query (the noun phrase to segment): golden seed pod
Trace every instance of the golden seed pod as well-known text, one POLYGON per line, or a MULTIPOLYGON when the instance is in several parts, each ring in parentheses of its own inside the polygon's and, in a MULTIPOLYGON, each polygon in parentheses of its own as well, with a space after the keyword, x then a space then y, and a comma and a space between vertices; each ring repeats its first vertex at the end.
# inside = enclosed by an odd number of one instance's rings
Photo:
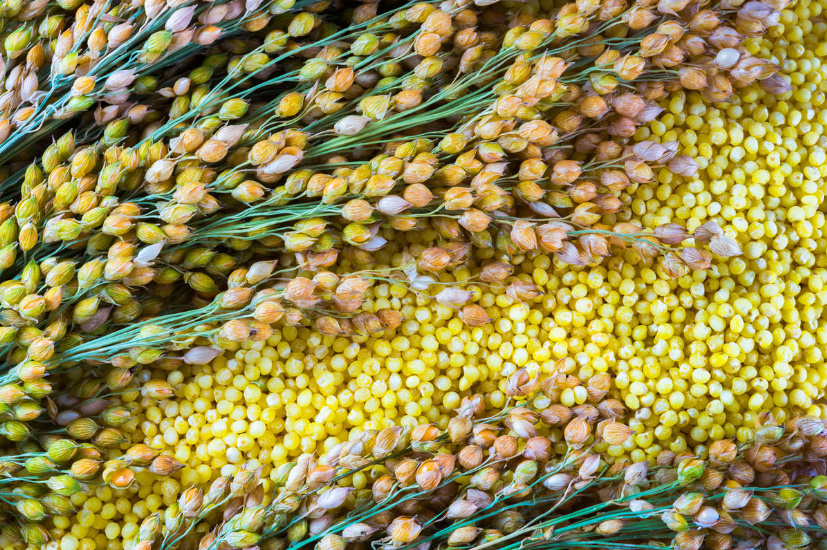
POLYGON ((67 425, 66 430, 73 438, 82 440, 91 439, 97 431, 99 427, 95 421, 89 418, 79 418, 72 421, 67 425))
POLYGON ((103 476, 106 481, 115 488, 121 489, 129 487, 133 483, 135 478, 134 473, 130 468, 118 468, 111 472, 105 472, 103 476))
POLYGON ((412 542, 419 534, 422 530, 422 526, 413 517, 401 516, 394 519, 392 523, 388 527, 388 531, 393 541, 398 544, 406 544, 412 542))
POLYGON ((114 428, 104 428, 94 435, 94 444, 99 447, 107 449, 111 448, 115 448, 128 440, 121 431, 114 428))
POLYGON ((564 430, 564 439, 574 448, 580 448, 591 434, 591 428, 584 418, 580 417, 574 417, 566 426, 564 430))
POLYGON ((157 475, 166 476, 171 475, 182 469, 184 465, 172 456, 166 455, 158 455, 150 464, 148 470, 157 475))
POLYGON ((70 467, 70 474, 77 479, 86 480, 94 478, 100 470, 101 463, 97 460, 86 458, 82 458, 72 463, 70 467))
POLYGON ((426 249, 422 252, 418 261, 418 265, 421 270, 434 272, 439 271, 447 267, 451 260, 450 254, 445 249, 438 247, 432 247, 426 249))
POLYGON ((417 471, 419 465, 417 461, 410 459, 403 459, 396 467, 393 472, 394 476, 400 484, 404 486, 409 485, 414 481, 417 471))
POLYGON ((25 542, 34 547, 40 547, 46 544, 46 543, 50 538, 49 534, 45 527, 38 523, 23 523, 20 527, 20 532, 25 542))
POLYGON ((600 435, 602 439, 611 445, 621 445, 631 437, 635 433, 632 429, 625 425, 618 422, 611 421, 606 424, 602 425, 602 429, 600 435))
POLYGON ((149 465, 160 453, 160 451, 155 450, 143 444, 136 444, 129 448, 125 453, 125 458, 131 463, 140 466, 149 465))
POLYGON ((344 550, 347 543, 345 539, 341 536, 336 534, 327 534, 318 541, 317 546, 317 550, 344 550))

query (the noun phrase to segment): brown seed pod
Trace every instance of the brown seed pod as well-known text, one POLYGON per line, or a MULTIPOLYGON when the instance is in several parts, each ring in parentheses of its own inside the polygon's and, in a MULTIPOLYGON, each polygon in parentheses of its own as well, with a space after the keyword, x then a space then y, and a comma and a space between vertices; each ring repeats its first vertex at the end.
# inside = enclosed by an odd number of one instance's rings
POLYGON ((467 470, 475 469, 484 461, 484 455, 482 447, 475 445, 469 445, 462 448, 462 449, 457 456, 460 466, 467 470))
POLYGON ((418 461, 410 459, 403 459, 396 467, 394 470, 394 475, 399 483, 404 486, 408 485, 414 481, 419 465, 418 461))
POLYGON ((567 424, 564 430, 564 437, 567 443, 569 443, 575 449, 580 448, 588 438, 592 429, 585 420, 579 417, 575 417, 567 424))
POLYGON ((493 444, 493 456, 507 459, 516 456, 519 450, 519 445, 516 437, 508 435, 503 435, 496 438, 493 444))
POLYGON ((546 424, 552 427, 561 427, 567 424, 573 415, 571 410, 563 405, 559 404, 554 404, 540 412, 540 419, 546 424))
POLYGON ((625 425, 615 421, 603 421, 607 423, 602 425, 601 434, 602 439, 611 445, 621 445, 635 433, 632 429, 625 425))
POLYGON ((442 479, 442 476, 439 465, 435 460, 426 460, 420 464, 416 471, 415 478, 417 485, 424 491, 433 491, 440 483, 442 479))

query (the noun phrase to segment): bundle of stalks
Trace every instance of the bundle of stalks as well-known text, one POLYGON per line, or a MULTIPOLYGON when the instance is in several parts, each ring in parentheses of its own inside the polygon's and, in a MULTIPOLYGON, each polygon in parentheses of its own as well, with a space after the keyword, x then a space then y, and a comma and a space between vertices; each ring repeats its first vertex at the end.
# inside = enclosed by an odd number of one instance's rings
POLYGON ((184 491, 176 504, 145 519, 132 548, 142 550, 184 548, 214 549, 251 548, 273 549, 315 547, 321 549, 378 547, 419 549, 439 547, 558 548, 577 546, 644 548, 671 546, 680 549, 715 548, 800 548, 818 544, 827 531, 827 509, 824 489, 825 421, 811 417, 798 417, 779 427, 767 413, 759 416, 756 440, 740 446, 727 439, 712 444, 706 462, 685 453, 662 452, 655 464, 618 462, 609 467, 591 448, 596 440, 621 441, 631 433, 620 420, 623 411, 608 404, 570 408, 551 404, 550 384, 543 382, 541 394, 531 395, 537 384, 520 372, 509 381, 510 395, 518 401, 492 417, 482 418, 482 397, 466 398, 445 432, 424 424, 408 432, 399 427, 364 433, 330 449, 321 457, 305 455, 273 472, 274 490, 266 490, 259 471, 245 466, 233 477, 218 477, 206 491, 196 487, 184 491), (566 452, 556 455, 554 437, 549 430, 565 425, 566 452), (370 488, 350 486, 352 475, 361 472, 373 481, 370 488))
MULTIPOLYGON (((257 32, 266 27, 273 17, 287 13, 295 4, 294 0, 277 0, 269 3, 236 1, 217 4, 206 2, 189 3, 156 0, 142 3, 97 1, 90 4, 79 1, 60 2, 54 10, 45 2, 35 1, 4 11, 4 54, 0 60, 0 72, 7 90, 0 103, 0 162, 4 163, 59 127, 63 121, 94 108, 98 119, 106 119, 128 109, 142 90, 152 91, 161 72, 177 66, 216 43, 219 38, 257 32)), ((209 79, 211 73, 202 71, 203 79, 209 79)))

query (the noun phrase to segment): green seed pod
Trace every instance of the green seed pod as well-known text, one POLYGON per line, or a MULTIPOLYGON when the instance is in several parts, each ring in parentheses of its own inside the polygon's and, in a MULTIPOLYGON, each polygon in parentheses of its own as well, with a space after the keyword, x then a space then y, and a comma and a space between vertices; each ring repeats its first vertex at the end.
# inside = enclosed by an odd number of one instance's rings
POLYGON ((87 418, 78 418, 69 423, 66 428, 67 433, 75 439, 84 440, 91 439, 100 427, 93 419, 87 418))
POLYGON ((285 47, 290 37, 290 35, 280 30, 273 30, 264 38, 263 48, 266 53, 271 54, 279 52, 285 47))
POLYGON ((301 12, 294 17, 288 26, 287 32, 292 37, 298 37, 305 36, 311 32, 314 27, 318 25, 320 21, 312 14, 304 12, 301 12))
POLYGON ((28 472, 35 475, 53 472, 57 470, 56 464, 48 458, 44 457, 32 457, 25 462, 25 467, 28 472))
POLYGON ((379 39, 376 35, 369 33, 363 33, 351 45, 350 50, 354 55, 363 57, 371 55, 376 51, 379 45, 379 39))
POLYGON ((138 540, 146 540, 150 541, 155 540, 157 536, 161 533, 162 526, 160 516, 158 513, 154 513, 144 519, 139 527, 138 540))
POLYGON ((193 109, 198 108, 203 100, 204 100, 211 91, 208 85, 200 85, 193 90, 190 95, 190 104, 193 109))
POLYGON ((523 460, 514 471, 513 478, 513 482, 522 485, 526 485, 538 474, 538 463, 534 460, 523 460))
POLYGON ((141 303, 136 300, 131 300, 126 303, 115 308, 112 313, 112 319, 114 322, 122 324, 133 320, 140 316, 143 309, 141 303))
POLYGON ((76 199, 78 195, 78 180, 73 180, 62 183, 55 193, 54 204, 55 209, 58 211, 67 209, 76 199))
POLYGON ((0 224, 0 246, 4 246, 4 247, 17 241, 17 236, 18 228, 16 218, 9 218, 0 224))
POLYGON ((44 397, 52 393, 52 386, 44 380, 35 380, 31 381, 24 382, 23 388, 27 395, 36 399, 44 397))
POLYGON ((44 171, 48 174, 52 173, 62 160, 57 145, 53 144, 46 149, 41 157, 42 166, 44 171))
POLYGON ((105 221, 108 215, 109 209, 104 207, 97 207, 91 209, 82 215, 81 224, 88 228, 94 228, 101 227, 105 221))
POLYGON ((54 492, 62 496, 70 496, 82 490, 80 483, 68 475, 60 475, 58 476, 50 477, 46 485, 54 492))
POLYGON ((328 64, 322 59, 314 58, 305 62, 299 71, 299 76, 302 81, 314 81, 323 77, 329 68, 328 64))
POLYGON ((128 119, 125 118, 117 120, 108 123, 104 131, 104 137, 102 141, 103 145, 111 145, 120 141, 126 136, 129 127, 129 123, 128 119))
POLYGON ((184 278, 185 282, 194 290, 201 292, 211 293, 218 292, 218 288, 215 282, 206 274, 198 272, 185 273, 184 278))
POLYGON ((81 178, 86 175, 91 173, 97 165, 98 159, 97 151, 93 147, 88 147, 76 153, 71 160, 70 171, 73 178, 81 178))
POLYGON ((155 361, 163 355, 163 350, 147 348, 130 348, 130 357, 135 360, 138 364, 147 365, 155 361))
POLYGON ((677 472, 678 482, 682 485, 686 485, 700 478, 704 470, 704 462, 698 459, 684 459, 678 466, 677 472))
POLYGON ((224 253, 218 253, 211 258, 209 263, 205 268, 208 273, 216 275, 222 275, 226 276, 238 265, 234 257, 224 253))
POLYGON ((177 270, 173 268, 168 267, 166 268, 162 268, 157 271, 153 279, 153 282, 163 285, 168 285, 176 282, 181 279, 182 273, 177 270))
POLYGON ((28 47, 33 35, 33 29, 28 26, 24 26, 10 33, 6 38, 4 44, 8 56, 13 59, 19 56, 28 47))
POLYGON ((71 98, 66 107, 69 112, 82 112, 86 111, 92 107, 95 103, 95 98, 88 96, 78 96, 71 98))
POLYGON ((166 30, 161 31, 157 31, 150 36, 144 44, 143 49, 144 52, 152 54, 161 54, 165 52, 172 42, 173 35, 174 34, 166 30))
POLYGON ((46 543, 49 539, 48 531, 41 525, 37 523, 25 523, 21 525, 20 530, 24 540, 28 544, 35 547, 40 547, 46 543))
POLYGON ((291 542, 297 542, 302 540, 306 536, 308 529, 308 522, 306 519, 302 519, 302 520, 292 524, 288 529, 287 534, 287 539, 291 542))
POLYGON ((206 266, 217 253, 213 250, 202 247, 196 247, 187 252, 181 267, 186 270, 190 270, 206 266))
POLYGON ((71 460, 74 456, 77 450, 77 445, 74 441, 67 439, 60 439, 50 444, 47 450, 47 456, 56 462, 65 462, 71 460))
POLYGON ((230 170, 220 173, 214 184, 216 189, 226 191, 234 189, 245 179, 244 174, 236 171, 228 171, 230 170))
POLYGON ((157 78, 150 76, 139 76, 133 84, 133 88, 134 92, 140 95, 145 95, 154 93, 156 91, 159 84, 157 78))
POLYGON ((72 241, 78 238, 85 228, 80 222, 72 219, 62 219, 57 224, 57 238, 64 241, 72 241))
MULTIPOLYGON (((270 6, 269 11, 271 14, 276 15, 286 13, 290 10, 295 6, 295 0, 275 0, 270 6)), ((267 550, 278 550, 276 549, 268 548, 267 550)))
POLYGON ((288 462, 290 463, 281 464, 278 468, 275 477, 272 478, 275 488, 283 487, 286 483, 289 476, 290 472, 293 468, 295 466, 295 462, 288 462))
POLYGON ((132 297, 132 293, 129 288, 124 285, 117 283, 110 283, 105 286, 100 296, 106 302, 115 305, 122 305, 128 302, 132 297))
POLYGON ((103 274, 106 263, 106 261, 102 259, 94 259, 84 264, 77 272, 78 285, 79 289, 85 289, 91 287, 100 280, 103 274))
POLYGON ((97 446, 104 449, 113 449, 128 441, 128 439, 118 430, 114 428, 104 428, 97 433, 94 437, 93 443, 97 446))
POLYGON ((35 420, 41 416, 43 409, 36 403, 32 401, 27 401, 16 405, 13 409, 13 414, 17 420, 28 422, 35 420))
POLYGON ((40 453, 43 447, 33 440, 29 440, 19 444, 18 447, 21 451, 25 453, 30 454, 40 453))
POLYGON ((49 494, 42 498, 42 502, 44 507, 49 514, 67 516, 74 514, 76 509, 69 498, 55 494, 49 494))
POLYGON ((58 0, 57 3, 63 9, 68 11, 73 12, 83 4, 83 0, 58 0))
POLYGON ((771 504, 777 508, 790 509, 796 509, 801 502, 804 495, 799 491, 792 488, 783 488, 778 491, 777 495, 770 499, 771 504))
POLYGON ((38 33, 41 38, 56 39, 65 26, 65 15, 59 14, 51 15, 42 20, 38 30, 38 33))
MULTIPOLYGON (((46 272, 45 282, 47 286, 54 287, 62 286, 67 284, 74 278, 75 272, 75 267, 73 262, 69 261, 64 261, 57 264, 46 272)), ((43 271, 43 266, 41 263, 41 271, 43 271)))
POLYGON ((30 196, 18 203, 15 208, 15 216, 18 222, 21 223, 30 219, 38 212, 39 208, 38 202, 36 197, 30 196))
POLYGON ((494 529, 487 529, 483 531, 482 536, 480 540, 481 543, 488 543, 493 542, 503 537, 505 535, 501 531, 494 529))
POLYGON ((276 206, 281 206, 285 205, 289 203, 292 196, 287 190, 285 186, 278 186, 272 190, 267 199, 267 203, 276 206))
POLYGON ((21 274, 21 280, 27 292, 32 293, 37 289, 41 281, 41 271, 39 265, 32 259, 24 268, 21 274))
POLYGON ((112 406, 105 409, 101 415, 101 419, 108 425, 113 426, 120 426, 132 419, 133 413, 125 407, 119 406, 112 406))
POLYGON ((16 308, 27 294, 27 290, 24 285, 17 282, 13 282, 7 286, 0 296, 2 298, 2 302, 9 307, 16 308))
POLYGON ((210 79, 214 71, 213 68, 206 66, 202 66, 195 69, 189 73, 189 78, 194 86, 199 86, 207 83, 210 79))
POLYGON ((682 532, 688 530, 689 528, 686 518, 681 514, 674 510, 667 510, 661 515, 661 519, 669 529, 675 532, 682 532))
POLYGON ((111 245, 114 239, 112 235, 101 233, 96 233, 91 236, 87 242, 86 251, 87 255, 94 256, 105 254, 111 245))
POLYGON ((3 435, 10 440, 18 442, 24 440, 31 435, 31 429, 24 423, 17 421, 8 421, 0 424, 0 435, 3 435))
POLYGON ((242 117, 246 114, 249 107, 248 103, 241 99, 230 99, 224 103, 219 111, 218 116, 221 120, 229 121, 238 119, 242 117))
POLYGON ((264 53, 258 52, 260 53, 253 53, 246 55, 243 59, 243 70, 249 74, 255 73, 266 67, 270 61, 269 57, 264 53))
POLYGON ((190 100, 188 96, 184 95, 175 98, 169 110, 169 119, 176 119, 184 115, 189 111, 190 107, 190 100))
POLYGON ((42 484, 30 482, 24 482, 15 487, 12 492, 16 495, 20 495, 33 498, 38 498, 43 495, 46 491, 42 484))
POLYGON ((73 132, 70 131, 61 136, 56 142, 56 146, 61 159, 64 161, 69 159, 74 154, 76 145, 75 144, 75 140, 73 132))
POLYGON ((788 528, 781 530, 778 534, 778 538, 781 539, 788 548, 805 548, 809 546, 812 541, 811 537, 804 531, 799 529, 788 528))
POLYGON ((24 175, 24 179, 21 188, 22 194, 27 195, 31 192, 32 189, 44 181, 43 174, 41 170, 36 164, 32 163, 27 168, 24 175))
POLYGON ((13 327, 0 327, 0 345, 7 345, 13 341, 17 332, 17 328, 13 327))

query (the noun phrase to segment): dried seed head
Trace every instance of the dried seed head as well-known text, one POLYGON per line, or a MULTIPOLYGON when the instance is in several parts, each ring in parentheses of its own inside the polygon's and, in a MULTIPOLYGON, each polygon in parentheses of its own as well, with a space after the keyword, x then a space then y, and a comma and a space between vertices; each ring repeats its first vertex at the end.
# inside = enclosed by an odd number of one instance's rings
POLYGON ((402 516, 394 519, 387 529, 388 532, 394 542, 401 545, 412 542, 418 536, 423 527, 412 517, 402 516))
POLYGON ((442 479, 442 474, 440 470, 439 465, 435 460, 425 460, 418 468, 415 475, 416 484, 424 491, 431 491, 437 488, 442 479))
POLYGON ((418 265, 422 270, 434 272, 439 271, 447 267, 451 260, 450 254, 445 249, 438 247, 432 247, 424 250, 421 255, 418 261, 418 265))
POLYGON ((172 456, 166 455, 160 455, 153 460, 148 469, 154 474, 164 476, 169 476, 182 469, 185 466, 172 456))
POLYGON ((477 304, 468 304, 463 306, 459 314, 460 319, 469 326, 476 327, 485 325, 492 321, 483 307, 477 304))
POLYGON ((564 437, 567 443, 576 449, 581 447, 590 435, 591 429, 590 425, 582 417, 574 417, 566 426, 564 430, 564 437))
POLYGON ((461 466, 467 470, 475 469, 481 464, 484 458, 483 449, 477 445, 468 445, 461 450, 458 454, 458 460, 461 466))
POLYGON ((681 258, 691 269, 699 271, 708 269, 711 265, 711 256, 708 252, 692 247, 683 247, 680 252, 681 258))
POLYGON ((610 422, 603 426, 601 437, 608 443, 611 445, 621 445, 631 437, 635 433, 632 429, 625 425, 618 422, 610 422))

